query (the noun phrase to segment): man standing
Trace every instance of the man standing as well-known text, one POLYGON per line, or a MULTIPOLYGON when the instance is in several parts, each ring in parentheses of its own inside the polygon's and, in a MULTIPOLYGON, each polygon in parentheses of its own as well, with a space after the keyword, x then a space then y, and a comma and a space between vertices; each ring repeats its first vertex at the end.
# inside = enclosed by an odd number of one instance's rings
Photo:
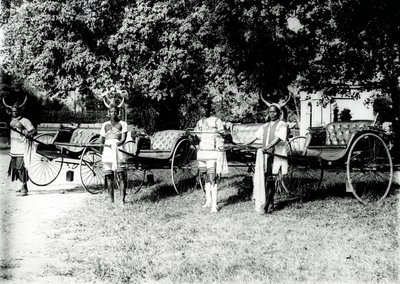
POLYGON ((259 213, 270 213, 272 210, 275 191, 275 176, 281 171, 282 175, 287 174, 288 164, 286 159, 281 157, 287 155, 286 143, 287 137, 287 124, 279 119, 281 112, 280 106, 277 104, 271 104, 268 109, 268 114, 270 121, 266 123, 257 131, 256 136, 262 143, 262 148, 257 151, 254 179, 254 183, 253 196, 255 200, 255 210, 259 213))
POLYGON ((125 142, 127 135, 127 123, 119 119, 119 109, 123 104, 124 100, 121 101, 119 105, 117 105, 113 97, 108 104, 106 100, 108 98, 104 96, 104 102, 108 109, 110 120, 102 124, 100 132, 100 143, 107 145, 103 149, 102 159, 104 167, 105 180, 106 186, 112 202, 114 202, 114 190, 113 185, 114 175, 114 171, 116 171, 119 179, 122 198, 122 203, 125 203, 126 190, 127 184, 127 179, 123 163, 124 161, 124 155, 119 150, 125 142))
POLYGON ((31 157, 28 157, 29 150, 32 146, 32 141, 28 139, 33 137, 37 132, 30 120, 21 116, 21 110, 27 99, 26 95, 24 101, 20 106, 17 102, 13 106, 9 106, 5 101, 3 96, 3 104, 8 108, 11 113, 12 119, 10 123, 10 150, 9 154, 11 157, 8 173, 12 181, 19 179, 22 183, 22 188, 17 192, 20 192, 19 196, 28 196, 28 190, 27 183, 28 179, 28 173, 25 161, 31 157))
POLYGON ((200 137, 199 149, 197 153, 197 158, 200 168, 206 168, 207 175, 206 176, 205 190, 206 194, 206 201, 203 207, 211 207, 211 212, 218 212, 217 201, 217 179, 222 173, 226 173, 228 169, 225 150, 223 150, 224 140, 221 135, 224 131, 224 125, 222 120, 212 115, 212 111, 211 100, 209 99, 205 108, 205 117, 198 121, 194 130, 195 132, 199 132, 198 136, 200 137))

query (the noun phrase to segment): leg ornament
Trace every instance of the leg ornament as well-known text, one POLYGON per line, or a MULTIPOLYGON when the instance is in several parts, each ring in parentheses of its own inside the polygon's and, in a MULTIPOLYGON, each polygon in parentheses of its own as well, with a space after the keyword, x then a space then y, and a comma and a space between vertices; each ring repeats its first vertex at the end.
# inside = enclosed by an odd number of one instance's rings
POLYGON ((105 175, 105 179, 106 185, 111 201, 112 202, 114 202, 114 194, 113 181, 114 177, 113 174, 109 174, 109 173, 105 175))
POLYGON ((211 186, 210 182, 207 181, 205 184, 206 201, 204 205, 201 207, 211 207, 211 186))
POLYGON ((122 199, 122 203, 125 203, 126 191, 127 184, 127 180, 126 173, 124 172, 118 172, 119 181, 120 185, 122 199))

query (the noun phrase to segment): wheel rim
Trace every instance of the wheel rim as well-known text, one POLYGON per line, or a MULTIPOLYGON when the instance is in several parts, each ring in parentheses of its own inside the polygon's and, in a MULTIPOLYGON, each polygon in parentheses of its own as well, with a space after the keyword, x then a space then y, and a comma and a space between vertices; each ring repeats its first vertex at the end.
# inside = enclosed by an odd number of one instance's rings
POLYGON ((143 185, 145 180, 146 174, 146 169, 139 169, 137 157, 133 155, 136 151, 137 146, 135 141, 129 141, 124 144, 124 151, 128 152, 133 154, 129 155, 125 153, 123 154, 124 158, 124 162, 126 167, 127 179, 127 189, 131 192, 135 194, 139 192, 143 185))
MULTIPOLYGON (((30 181, 34 184, 38 186, 45 186, 53 182, 58 176, 61 171, 63 163, 63 158, 55 156, 43 156, 37 153, 36 154, 37 144, 30 157, 30 164, 28 170, 28 174, 30 181)), ((47 133, 38 135, 35 139, 45 144, 49 145, 53 143, 54 134, 47 133)))
POLYGON ((184 191, 195 186, 196 182, 196 178, 198 174, 197 150, 194 144, 188 139, 179 141, 173 153, 171 165, 171 176, 173 184, 175 191, 179 194, 184 191))
POLYGON ((286 194, 287 193, 297 195, 304 195, 306 192, 318 190, 322 181, 323 175, 323 169, 321 164, 319 160, 315 159, 311 159, 306 161, 303 159, 295 159, 297 158, 304 157, 304 150, 306 139, 306 137, 302 136, 292 138, 288 143, 288 147, 287 150, 289 159, 288 160, 288 171, 287 175, 282 176, 282 186, 286 194))
POLYGON ((347 161, 347 185, 353 194, 361 203, 366 204, 380 201, 386 197, 390 189, 393 177, 393 166, 392 161, 388 147, 380 137, 374 134, 366 133, 357 138, 350 149, 347 161))
POLYGON ((101 154, 98 150, 88 147, 83 151, 80 161, 80 173, 81 183, 84 188, 89 192, 93 194, 101 193, 104 189, 104 177, 103 164, 101 154))
POLYGON ((321 166, 318 161, 304 163, 300 163, 297 161, 289 161, 288 170, 288 174, 283 176, 282 181, 284 187, 288 193, 298 195, 298 194, 303 195, 307 192, 312 191, 318 190, 322 180, 323 176, 323 170, 321 166))
POLYGON ((127 169, 127 187, 129 191, 135 194, 138 193, 141 189, 143 187, 146 175, 146 170, 142 169, 137 169, 133 166, 128 166, 127 169))
POLYGON ((288 156, 290 152, 290 156, 303 156, 304 154, 306 139, 306 137, 304 136, 297 136, 292 138, 291 138, 288 143, 288 156))

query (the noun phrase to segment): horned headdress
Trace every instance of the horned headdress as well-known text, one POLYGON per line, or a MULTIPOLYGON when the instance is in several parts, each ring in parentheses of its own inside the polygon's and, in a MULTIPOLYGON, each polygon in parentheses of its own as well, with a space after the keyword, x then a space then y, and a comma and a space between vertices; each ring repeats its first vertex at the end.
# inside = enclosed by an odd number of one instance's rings
POLYGON ((287 100, 282 99, 277 103, 272 103, 264 99, 261 92, 260 90, 259 95, 262 101, 266 104, 268 108, 272 105, 275 105, 279 107, 279 109, 280 109, 288 103, 291 97, 290 92, 289 94, 286 99, 287 100))
POLYGON ((122 92, 118 92, 117 90, 113 89, 111 91, 107 91, 104 95, 103 97, 103 101, 105 105, 108 109, 119 109, 123 106, 125 97, 122 94, 122 92), (118 98, 118 94, 119 95, 123 98, 122 99, 118 98), (117 100, 120 100, 118 104, 117 101, 117 100))
POLYGON ((2 99, 2 101, 5 107, 10 110, 13 111, 20 111, 25 104, 27 100, 27 96, 25 94, 24 101, 20 104, 19 105, 17 101, 11 106, 6 103, 5 98, 4 96, 2 99))

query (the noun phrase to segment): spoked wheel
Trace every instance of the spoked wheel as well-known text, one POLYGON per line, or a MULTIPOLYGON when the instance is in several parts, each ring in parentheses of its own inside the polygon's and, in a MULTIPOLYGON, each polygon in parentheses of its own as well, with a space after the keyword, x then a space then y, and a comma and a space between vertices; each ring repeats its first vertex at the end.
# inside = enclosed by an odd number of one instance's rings
POLYGON ((317 191, 321 184, 323 176, 323 168, 320 160, 311 158, 306 160, 304 154, 305 140, 305 136, 298 136, 289 140, 287 149, 288 155, 288 171, 287 175, 281 176, 279 181, 284 193, 292 195, 302 195, 309 191, 317 191))
POLYGON ((380 201, 386 197, 389 192, 393 177, 393 166, 391 156, 388 148, 384 141, 378 136, 372 133, 365 133, 356 139, 350 148, 347 160, 347 185, 353 194, 361 203, 366 204, 380 201))
POLYGON ((127 189, 131 192, 135 194, 139 192, 143 186, 145 181, 146 175, 146 170, 144 169, 138 169, 133 166, 128 166, 127 169, 127 189))
POLYGON ((28 174, 30 181, 34 184, 38 186, 45 186, 53 182, 58 176, 61 171, 63 163, 63 158, 56 155, 56 150, 52 145, 55 134, 49 133, 39 134, 35 139, 45 144, 39 144, 35 142, 35 146, 30 157, 31 161, 28 170, 28 174), (38 153, 38 146, 40 150, 43 147, 43 155, 38 153), (50 149, 46 153, 46 145, 50 149))
MULTIPOLYGON (((126 168, 124 174, 126 175, 127 181, 126 194, 131 193, 135 194, 139 192, 142 187, 143 187, 146 175, 146 170, 144 169, 137 169, 132 165, 126 165, 126 168)), ((121 190, 121 183, 120 177, 118 172, 114 172, 114 188, 117 189, 121 190)))
POLYGON ((305 154, 305 149, 306 137, 304 136, 295 136, 288 141, 288 154, 296 156, 301 156, 305 154))
POLYGON ((289 159, 288 164, 288 174, 282 177, 282 185, 285 190, 288 194, 295 195, 303 195, 309 191, 314 191, 318 190, 321 184, 323 176, 323 169, 321 164, 318 160, 313 161, 301 162, 289 159))
POLYGON ((101 193, 104 189, 105 185, 103 167, 102 157, 101 153, 98 148, 90 147, 85 147, 80 159, 80 173, 81 183, 84 188, 90 193, 95 194, 101 193))
POLYGON ((125 142, 123 149, 126 152, 122 155, 124 156, 124 161, 126 169, 127 179, 127 190, 135 194, 138 193, 144 184, 145 179, 146 175, 146 169, 140 169, 137 159, 135 155, 137 148, 137 142, 131 141, 125 142))
POLYGON ((198 174, 197 149, 193 143, 193 142, 188 139, 184 139, 178 142, 173 152, 171 166, 171 176, 173 184, 175 190, 178 194, 190 188, 193 188, 196 184, 196 178, 198 174))

